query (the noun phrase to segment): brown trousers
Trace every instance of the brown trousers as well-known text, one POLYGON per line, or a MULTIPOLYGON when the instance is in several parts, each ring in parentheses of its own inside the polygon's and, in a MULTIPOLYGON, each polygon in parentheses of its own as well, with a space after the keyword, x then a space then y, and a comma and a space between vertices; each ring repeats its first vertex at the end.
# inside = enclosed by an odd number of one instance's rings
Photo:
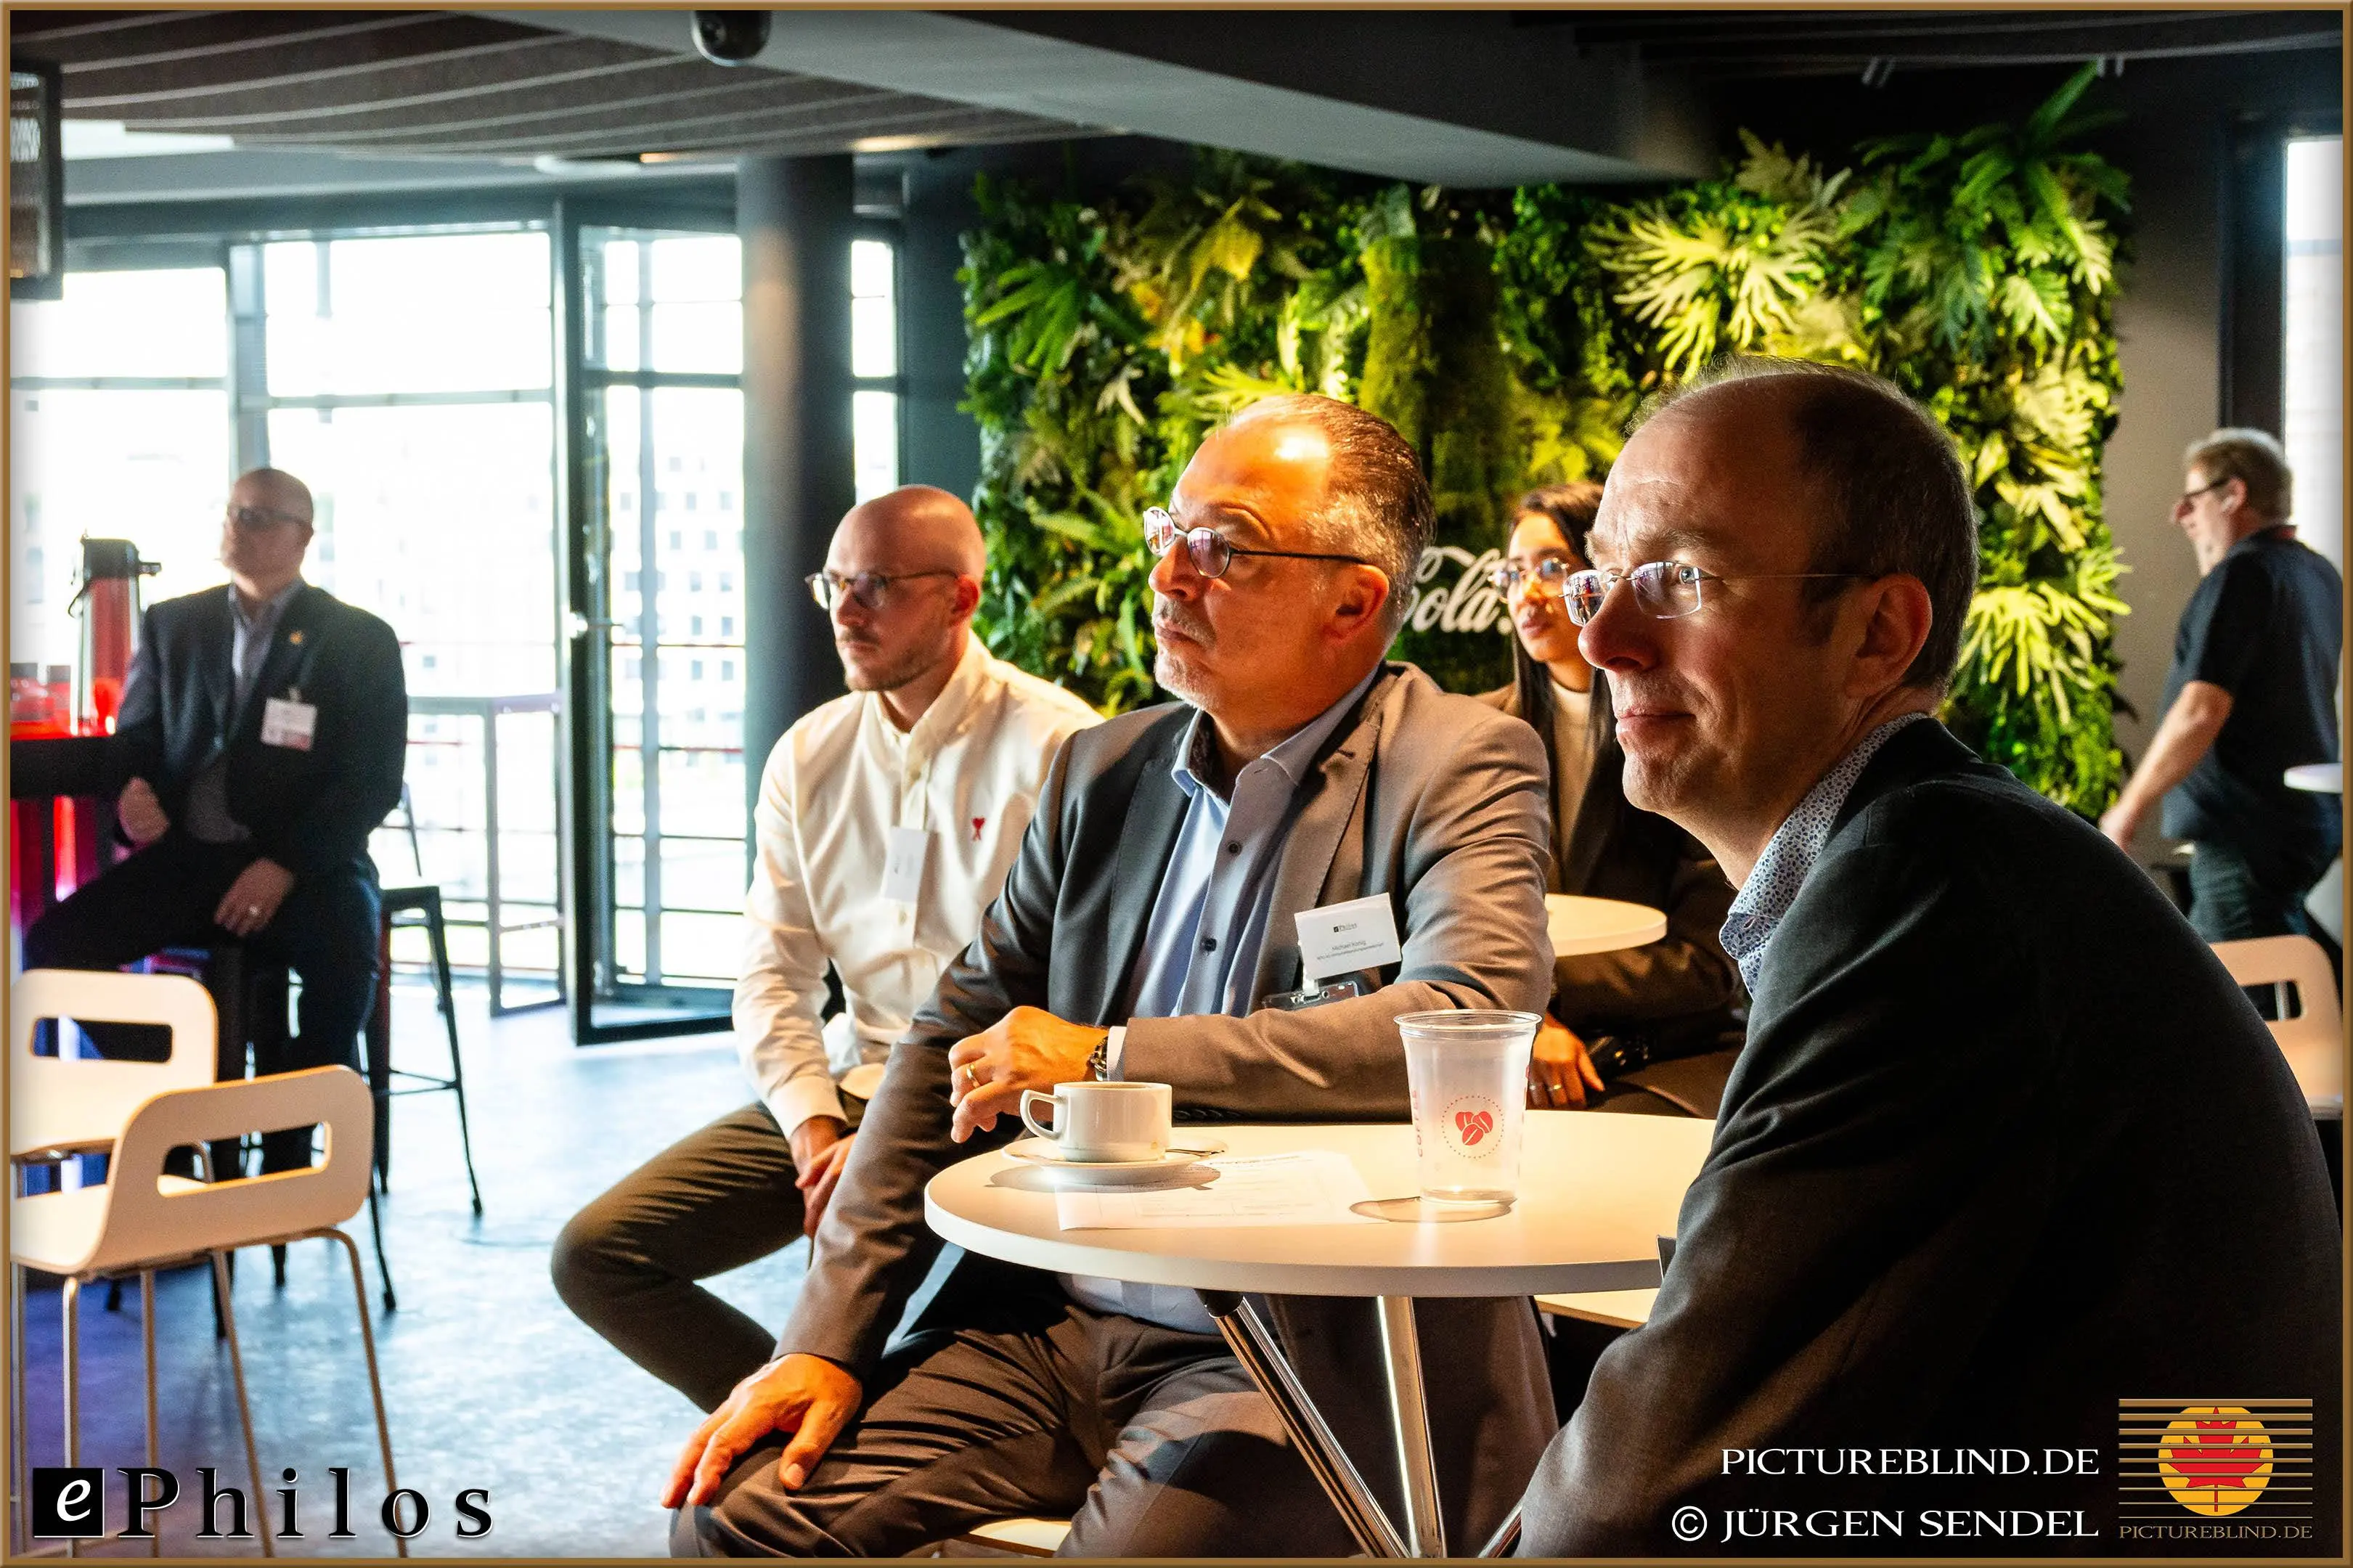
POLYGON ((551 1253, 551 1273, 559 1294, 570 1310, 636 1363, 681 1392, 706 1413, 718 1407, 738 1382, 772 1358, 776 1334, 697 1283, 765 1258, 801 1237, 804 1209, 789 1144, 766 1108, 755 1102, 720 1118, 660 1152, 584 1208, 565 1226, 551 1253))

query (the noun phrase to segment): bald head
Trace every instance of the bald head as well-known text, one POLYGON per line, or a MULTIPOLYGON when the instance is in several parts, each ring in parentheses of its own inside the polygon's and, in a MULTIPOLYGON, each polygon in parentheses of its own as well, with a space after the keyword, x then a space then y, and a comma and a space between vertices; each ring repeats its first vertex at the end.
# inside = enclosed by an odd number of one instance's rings
POLYGON ((267 599, 300 576, 313 526, 313 500, 308 486, 292 475, 272 468, 258 468, 240 476, 231 487, 224 521, 220 556, 242 595, 252 600, 267 599))
POLYGON ((964 653, 969 623, 979 603, 987 553, 974 514, 962 500, 940 489, 919 485, 902 488, 852 508, 835 530, 827 558, 827 575, 843 590, 834 593, 830 607, 836 643, 851 689, 883 692, 902 728, 934 697, 964 653), (848 592, 860 579, 868 586, 848 592))
POLYGON ((985 573, 987 549, 971 508, 954 494, 931 486, 908 485, 856 506, 845 515, 835 534, 829 563, 839 570, 869 570, 894 575, 911 572, 947 570, 977 579, 985 573), (846 554, 856 557, 856 566, 845 568, 841 563, 846 554))
POLYGON ((232 504, 259 507, 310 523, 314 516, 314 502, 310 489, 301 479, 283 470, 264 467, 248 470, 236 480, 232 489, 232 504))

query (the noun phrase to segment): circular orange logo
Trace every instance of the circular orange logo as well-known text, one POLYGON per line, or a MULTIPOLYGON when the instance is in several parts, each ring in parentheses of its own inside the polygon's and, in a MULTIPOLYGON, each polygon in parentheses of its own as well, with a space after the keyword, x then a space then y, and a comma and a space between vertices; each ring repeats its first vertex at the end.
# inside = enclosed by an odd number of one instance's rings
POLYGON ((2175 1501, 2192 1512, 2217 1518, 2237 1513, 2254 1502, 2271 1479, 2274 1457, 2271 1438, 2263 1425, 2242 1407, 2225 1405, 2186 1406, 2160 1437, 2158 1455, 2159 1475, 2175 1501))

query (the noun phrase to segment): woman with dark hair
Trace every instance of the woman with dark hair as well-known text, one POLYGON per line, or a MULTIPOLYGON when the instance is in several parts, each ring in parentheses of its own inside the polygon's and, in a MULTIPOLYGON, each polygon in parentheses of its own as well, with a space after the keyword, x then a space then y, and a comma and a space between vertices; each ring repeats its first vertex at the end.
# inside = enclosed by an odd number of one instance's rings
POLYGON ((1661 941, 1637 949, 1556 959, 1554 997, 1539 1032, 1530 1071, 1529 1102, 1536 1108, 1588 1108, 1713 1117, 1744 1036, 1745 995, 1717 935, 1735 894, 1708 852, 1679 826, 1627 803, 1607 683, 1584 661, 1564 600, 1568 574, 1588 566, 1587 541, 1602 492, 1599 484, 1577 483, 1535 489, 1519 501, 1506 556, 1493 574, 1515 628, 1515 681, 1482 700, 1529 721, 1543 742, 1551 773, 1554 807, 1554 868, 1549 891, 1618 899, 1664 910, 1669 930, 1661 941))

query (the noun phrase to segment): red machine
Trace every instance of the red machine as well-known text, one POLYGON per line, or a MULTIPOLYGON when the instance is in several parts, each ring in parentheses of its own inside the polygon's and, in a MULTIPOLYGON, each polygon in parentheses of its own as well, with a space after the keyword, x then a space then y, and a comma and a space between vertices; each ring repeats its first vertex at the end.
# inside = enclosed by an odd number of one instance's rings
MULTIPOLYGON (((135 648, 140 616, 140 579, 159 570, 158 563, 143 562, 131 540, 84 538, 80 585, 68 608, 83 620, 78 672, 64 666, 15 666, 11 671, 10 735, 14 755, 13 774, 35 773, 26 747, 111 734, 135 648)), ((111 803, 90 796, 35 795, 11 800, 10 902, 13 923, 19 932, 55 901, 98 874, 101 827, 111 803)))

